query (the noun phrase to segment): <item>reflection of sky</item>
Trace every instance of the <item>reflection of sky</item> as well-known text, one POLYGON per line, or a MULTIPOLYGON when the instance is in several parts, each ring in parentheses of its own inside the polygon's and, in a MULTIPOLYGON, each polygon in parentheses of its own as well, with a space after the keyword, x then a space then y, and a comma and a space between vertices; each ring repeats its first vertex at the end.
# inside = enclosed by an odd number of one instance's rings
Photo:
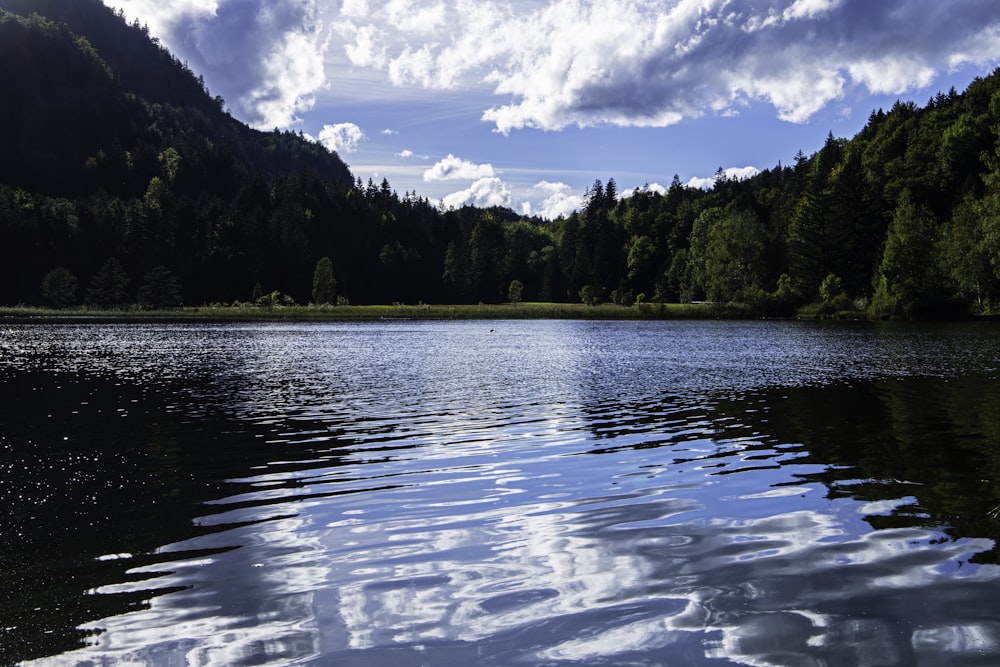
MULTIPOLYGON (((914 528, 872 531, 864 516, 891 512, 912 498, 869 503, 825 499, 822 487, 801 481, 824 467, 799 461, 800 447, 777 443, 713 412, 712 392, 775 383, 787 373, 790 385, 804 380, 803 359, 811 357, 818 379, 843 371, 851 356, 821 339, 831 331, 811 328, 791 346, 787 329, 752 325, 755 334, 739 340, 736 324, 624 323, 610 337, 598 323, 403 323, 394 325, 266 326, 224 331, 229 340, 204 345, 216 382, 189 399, 193 413, 207 406, 228 413, 258 441, 286 444, 289 456, 232 475, 244 491, 206 506, 202 524, 221 531, 163 548, 159 565, 134 569, 135 582, 104 586, 96 594, 185 587, 151 600, 148 608, 92 623, 98 644, 71 656, 81 664, 366 664, 501 664, 575 661, 584 664, 698 664, 721 659, 748 665, 909 664, 1000 653, 997 570, 968 563, 969 557, 992 546, 985 540, 940 541, 940 532, 914 528), (736 342, 741 348, 739 368, 718 366, 736 342), (762 343, 769 331, 780 340, 762 343)), ((133 361, 129 371, 141 380, 166 363, 182 378, 184 348, 166 328, 133 361)), ((847 348, 871 338, 870 330, 848 330, 847 348)))
POLYGON ((173 545, 163 552, 164 564, 134 568, 130 572, 138 579, 135 583, 104 586, 93 594, 112 594, 146 590, 152 582, 158 588, 182 587, 188 590, 153 598, 146 609, 90 623, 87 627, 99 632, 92 646, 72 656, 74 665, 128 664, 141 665, 186 665, 217 666, 244 664, 285 665, 291 660, 318 654, 319 630, 311 621, 315 587, 327 578, 326 568, 316 555, 321 547, 299 518, 279 518, 268 522, 173 545), (213 553, 236 544, 242 545, 238 550, 213 553))
MULTIPOLYGON (((974 591, 980 580, 993 581, 990 569, 957 579, 949 567, 985 545, 955 542, 929 552, 925 546, 937 535, 929 531, 887 531, 860 537, 853 505, 843 502, 842 515, 803 510, 746 519, 691 519, 705 513, 706 488, 679 487, 598 499, 542 502, 463 515, 449 524, 433 526, 403 518, 371 518, 361 524, 333 521, 325 540, 350 541, 348 557, 331 563, 339 598, 335 616, 325 620, 345 627, 351 649, 363 651, 391 645, 418 646, 445 640, 492 646, 508 633, 539 626, 563 626, 526 650, 525 660, 577 660, 588 664, 615 655, 668 653, 673 647, 701 646, 701 658, 725 657, 746 664, 785 664, 775 650, 815 657, 815 664, 844 653, 849 637, 859 660, 865 650, 891 654, 908 630, 924 651, 955 651, 956 626, 936 627, 925 610, 896 606, 881 619, 876 607, 888 598, 978 601, 974 591), (858 616, 858 599, 872 600, 872 618, 858 616)), ((525 492, 535 497, 554 482, 521 477, 525 492)), ((960 628, 959 636, 990 636, 996 628, 989 623, 960 628)))

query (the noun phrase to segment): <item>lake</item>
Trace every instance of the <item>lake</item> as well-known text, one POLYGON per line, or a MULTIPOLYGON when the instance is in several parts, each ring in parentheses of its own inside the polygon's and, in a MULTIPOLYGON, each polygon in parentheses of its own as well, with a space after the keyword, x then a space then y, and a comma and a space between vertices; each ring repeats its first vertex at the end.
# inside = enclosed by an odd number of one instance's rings
POLYGON ((386 321, 350 323, 0 325, 0 501, 0 665, 445 665, 1000 665, 1000 338, 996 323, 928 324, 785 322, 386 321))

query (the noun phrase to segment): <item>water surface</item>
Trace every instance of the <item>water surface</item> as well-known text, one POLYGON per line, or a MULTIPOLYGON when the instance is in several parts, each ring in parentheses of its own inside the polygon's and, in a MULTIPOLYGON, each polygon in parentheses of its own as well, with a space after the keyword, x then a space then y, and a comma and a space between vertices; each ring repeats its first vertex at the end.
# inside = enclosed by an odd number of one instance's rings
POLYGON ((19 325, 0 328, 0 499, 9 510, 0 524, 0 663, 199 665, 891 665, 996 664, 1000 659, 1000 581, 993 510, 1000 504, 1000 341, 993 326, 753 322, 400 322, 212 325, 19 325))

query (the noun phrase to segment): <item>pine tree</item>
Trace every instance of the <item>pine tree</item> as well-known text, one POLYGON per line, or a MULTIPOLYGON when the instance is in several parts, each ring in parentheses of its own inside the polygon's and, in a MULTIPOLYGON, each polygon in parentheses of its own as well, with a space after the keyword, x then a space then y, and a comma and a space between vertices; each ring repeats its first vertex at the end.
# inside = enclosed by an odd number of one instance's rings
POLYGON ((332 305, 336 303, 336 282, 333 271, 332 263, 329 257, 324 256, 317 263, 314 271, 312 287, 312 299, 314 304, 330 304, 332 305))
POLYGON ((144 277, 138 292, 138 301, 143 308, 158 309, 176 308, 182 305, 180 285, 176 277, 169 270, 162 266, 157 266, 150 270, 144 277))
POLYGON ((76 304, 77 279, 66 267, 56 267, 47 273, 43 279, 41 287, 43 297, 55 308, 64 308, 76 304))
POLYGON ((129 280, 122 264, 118 259, 112 257, 107 260, 98 272, 92 279, 87 292, 86 301, 88 305, 100 308, 120 308, 126 305, 129 299, 127 288, 129 280))

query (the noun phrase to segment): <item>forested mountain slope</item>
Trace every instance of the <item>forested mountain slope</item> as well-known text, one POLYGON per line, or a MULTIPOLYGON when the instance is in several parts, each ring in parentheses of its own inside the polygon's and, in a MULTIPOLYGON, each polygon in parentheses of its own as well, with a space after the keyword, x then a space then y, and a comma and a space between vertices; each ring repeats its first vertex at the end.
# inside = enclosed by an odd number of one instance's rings
POLYGON ((703 300, 747 303, 753 312, 783 316, 803 306, 902 317, 952 316, 1000 309, 1000 73, 975 80, 964 93, 941 93, 922 107, 907 101, 873 112, 865 128, 853 139, 828 138, 819 150, 739 182, 720 176, 710 192, 684 187, 677 178, 664 194, 646 190, 620 194, 613 179, 594 183, 580 212, 554 222, 523 218, 506 209, 441 211, 413 192, 399 196, 388 183, 356 183, 337 155, 293 132, 256 132, 228 115, 199 79, 148 35, 96 0, 0 0, 0 303, 121 306, 244 301, 275 290, 302 304, 311 301, 313 269, 322 257, 331 258, 339 297, 354 302, 496 302, 506 299, 511 281, 522 283, 524 300, 645 302, 703 300))
MULTIPOLYGON (((249 235, 252 224, 264 225, 267 221, 252 218, 236 223, 246 212, 239 206, 271 208, 285 179, 307 178, 319 180, 325 189, 342 193, 353 188, 351 173, 339 158, 321 146, 292 133, 263 133, 250 129, 223 111, 223 100, 210 97, 201 80, 149 38, 145 29, 127 23, 97 0, 0 0, 0 143, 4 148, 0 161, 0 208, 5 242, 3 268, 8 302, 38 302, 41 275, 58 265, 87 280, 108 258, 117 257, 135 279, 152 266, 163 264, 188 280, 190 299, 201 300, 203 288, 218 280, 225 286, 231 260, 272 264, 265 258, 233 258, 253 250, 250 244, 231 244, 226 236, 249 235)), ((261 251, 274 241, 260 238, 261 251)), ((242 291, 249 298, 253 283, 242 291)), ((262 271, 260 280, 272 278, 262 271)))
MULTIPOLYGON (((150 37, 146 28, 138 24, 126 25, 121 15, 110 10, 98 0, 0 0, 0 9, 26 17, 36 14, 52 22, 55 30, 62 37, 46 44, 54 53, 45 53, 36 35, 34 44, 9 41, 3 63, 28 63, 29 71, 20 73, 24 79, 32 80, 38 89, 49 89, 54 84, 76 84, 75 88, 109 84, 104 79, 77 72, 79 79, 70 76, 73 58, 68 58, 67 42, 79 42, 78 35, 93 49, 92 55, 103 62, 114 87, 119 93, 134 97, 153 107, 164 106, 179 117, 174 121, 179 127, 160 130, 168 141, 170 129, 199 132, 222 144, 236 156, 273 177, 291 169, 310 168, 327 178, 350 179, 347 167, 338 158, 311 142, 287 140, 277 147, 273 137, 250 129, 224 112, 224 99, 208 95, 204 82, 150 37), (7 56, 22 56, 22 60, 8 60, 7 56)), ((60 120, 59 111, 45 105, 45 90, 25 91, 43 95, 35 107, 47 119, 60 120)), ((122 117, 111 117, 99 125, 112 128, 122 117)), ((96 108, 107 100, 101 100, 90 106, 96 108)))
MULTIPOLYGON (((1000 127, 1000 74, 974 80, 965 93, 940 93, 922 109, 909 102, 898 102, 888 111, 873 111, 865 128, 850 141, 829 136, 820 150, 808 158, 800 152, 792 165, 775 167, 738 183, 720 175, 711 193, 693 195, 675 183, 664 199, 644 192, 618 203, 610 217, 618 222, 623 246, 614 260, 625 265, 626 290, 648 290, 652 282, 656 298, 742 301, 766 312, 785 313, 804 304, 821 303, 830 310, 854 307, 878 316, 933 317, 994 310, 1000 303, 1000 163, 996 146, 1000 127)), ((592 224, 588 214, 577 225, 592 224)))

